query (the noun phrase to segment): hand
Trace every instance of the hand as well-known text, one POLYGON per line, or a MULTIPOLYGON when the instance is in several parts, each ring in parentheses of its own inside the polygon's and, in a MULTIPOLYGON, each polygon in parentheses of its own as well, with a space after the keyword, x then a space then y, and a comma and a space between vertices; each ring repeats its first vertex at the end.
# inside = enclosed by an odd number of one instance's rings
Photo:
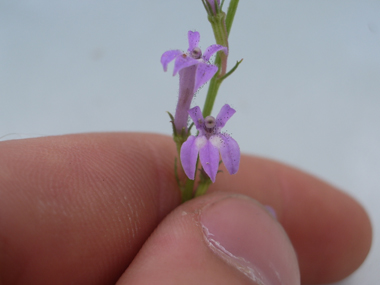
POLYGON ((369 219, 363 208, 349 196, 316 178, 284 165, 258 157, 242 156, 239 173, 231 176, 225 172, 218 175, 208 194, 181 205, 173 170, 175 151, 174 143, 168 137, 149 134, 114 133, 110 134, 83 134, 0 142, 0 284, 112 284, 118 281, 118 284, 256 284, 248 279, 260 272, 268 279, 275 278, 273 267, 280 274, 283 284, 299 284, 299 270, 304 283, 320 283, 337 281, 350 274, 363 262, 370 248, 372 234, 369 219), (275 208, 278 222, 258 203, 275 208))

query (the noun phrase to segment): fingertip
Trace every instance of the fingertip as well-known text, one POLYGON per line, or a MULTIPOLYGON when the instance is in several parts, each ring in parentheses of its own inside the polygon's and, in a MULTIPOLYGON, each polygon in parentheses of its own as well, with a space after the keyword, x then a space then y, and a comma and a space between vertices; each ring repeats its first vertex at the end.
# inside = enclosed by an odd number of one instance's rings
POLYGON ((298 264, 295 252, 284 230, 267 209, 254 200, 245 196, 240 195, 236 196, 229 196, 210 205, 204 209, 201 218, 203 228, 209 247, 218 255, 228 263, 240 271, 252 280, 262 284, 299 284, 299 273, 298 264))
POLYGON ((367 256, 371 246, 372 236, 372 228, 368 215, 362 206, 354 198, 330 185, 310 175, 301 175, 294 170, 288 170, 287 176, 288 182, 283 184, 283 190, 288 196, 284 201, 282 214, 280 220, 292 241, 298 255, 303 282, 307 284, 316 284, 336 282, 345 278, 359 268, 367 256))
POLYGON ((200 197, 180 206, 165 219, 146 243, 134 261, 121 278, 118 284, 148 284, 153 281, 157 284, 291 284, 299 284, 299 273, 296 255, 288 238, 279 223, 260 205, 250 198, 240 195, 233 195, 226 193, 217 193, 200 197))
POLYGON ((240 171, 234 176, 222 175, 217 177, 216 185, 210 187, 211 192, 225 191, 229 189, 234 192, 244 194, 255 199, 264 205, 269 205, 275 209, 278 219, 288 234, 297 253, 303 283, 310 284, 330 283, 343 279, 352 273, 363 263, 369 252, 372 240, 372 228, 370 220, 364 208, 356 200, 337 188, 311 175, 287 165, 259 157, 247 156, 242 156, 240 171))

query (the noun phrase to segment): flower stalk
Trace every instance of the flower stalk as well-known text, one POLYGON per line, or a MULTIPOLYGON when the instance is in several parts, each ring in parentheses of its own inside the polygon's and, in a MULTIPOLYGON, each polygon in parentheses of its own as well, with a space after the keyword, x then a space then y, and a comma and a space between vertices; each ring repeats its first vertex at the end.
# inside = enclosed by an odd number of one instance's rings
POLYGON ((196 197, 203 195, 206 193, 209 187, 212 183, 211 179, 206 175, 204 173, 203 169, 202 169, 200 177, 200 181, 196 191, 195 196, 196 197))
MULTIPOLYGON (((231 0, 229 6, 227 14, 226 14, 221 10, 224 0, 221 5, 215 0, 214 0, 213 4, 216 5, 215 14, 211 4, 213 0, 202 0, 208 14, 208 19, 211 24, 214 34, 215 39, 217 43, 224 46, 229 47, 228 38, 232 25, 236 12, 238 6, 239 0, 231 0)), ((203 110, 203 116, 208 116, 211 114, 216 97, 220 86, 224 79, 235 71, 237 67, 241 62, 242 60, 238 62, 238 64, 234 66, 234 68, 227 72, 227 63, 228 55, 223 55, 219 52, 216 56, 214 64, 218 67, 218 71, 211 80, 208 91, 203 110), (224 75, 229 74, 226 76, 224 75)))
MULTIPOLYGON (((214 16, 208 16, 208 19, 211 24, 214 33, 215 39, 217 44, 224 46, 228 48, 228 36, 225 21, 226 17, 225 13, 221 11, 220 13, 214 16)), ((227 67, 227 55, 225 54, 220 54, 219 52, 220 62, 220 68, 219 75, 222 75, 226 73, 227 67)))
POLYGON ((179 50, 170 50, 164 53, 160 59, 165 72, 170 61, 175 61, 173 75, 179 74, 180 83, 178 100, 175 115, 169 114, 173 128, 173 138, 176 144, 181 167, 187 176, 186 181, 178 175, 177 158, 174 165, 175 177, 182 194, 182 202, 186 202, 196 196, 203 195, 215 180, 220 163, 219 159, 220 155, 227 170, 230 174, 234 174, 238 171, 240 158, 240 149, 236 141, 230 135, 220 132, 223 126, 236 111, 228 105, 224 105, 216 118, 210 116, 220 85, 225 79, 233 73, 242 61, 238 61, 232 69, 227 72, 228 47, 229 49, 228 37, 236 11, 239 0, 231 0, 227 14, 221 10, 225 0, 202 0, 215 36, 216 44, 208 47, 203 54, 198 46, 200 38, 199 32, 188 31, 188 38, 189 46, 186 52, 179 50), (200 87, 210 80, 211 79, 203 111, 198 107, 190 108, 194 95, 200 87), (189 133, 193 124, 199 132, 194 136, 189 133), (200 178, 197 187, 194 192, 194 185, 195 177, 200 178), (216 54, 214 64, 209 63, 212 54, 216 54), (194 123, 187 127, 189 114, 194 123), (198 176, 198 163, 201 168, 198 176))

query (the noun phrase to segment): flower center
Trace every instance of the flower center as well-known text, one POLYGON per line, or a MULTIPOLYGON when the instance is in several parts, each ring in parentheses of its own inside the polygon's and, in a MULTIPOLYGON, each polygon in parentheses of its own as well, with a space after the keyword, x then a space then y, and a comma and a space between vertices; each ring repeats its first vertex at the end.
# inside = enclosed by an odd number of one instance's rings
POLYGON ((196 47, 191 51, 191 57, 193 57, 195 59, 200 59, 202 55, 202 52, 200 48, 196 47))
POLYGON ((212 128, 214 128, 216 123, 216 122, 215 118, 211 116, 207 116, 205 119, 205 127, 209 129, 212 128))

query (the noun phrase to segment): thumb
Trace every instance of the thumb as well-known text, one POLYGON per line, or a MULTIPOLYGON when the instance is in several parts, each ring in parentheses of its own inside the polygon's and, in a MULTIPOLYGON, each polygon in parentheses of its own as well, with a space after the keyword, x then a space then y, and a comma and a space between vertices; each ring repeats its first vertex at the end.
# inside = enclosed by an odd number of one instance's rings
POLYGON ((245 196, 226 193, 215 193, 200 197, 180 206, 165 218, 145 244, 130 266, 119 280, 118 284, 289 284, 293 285, 300 284, 300 275, 295 252, 285 232, 281 226, 266 209, 254 200, 245 196))

